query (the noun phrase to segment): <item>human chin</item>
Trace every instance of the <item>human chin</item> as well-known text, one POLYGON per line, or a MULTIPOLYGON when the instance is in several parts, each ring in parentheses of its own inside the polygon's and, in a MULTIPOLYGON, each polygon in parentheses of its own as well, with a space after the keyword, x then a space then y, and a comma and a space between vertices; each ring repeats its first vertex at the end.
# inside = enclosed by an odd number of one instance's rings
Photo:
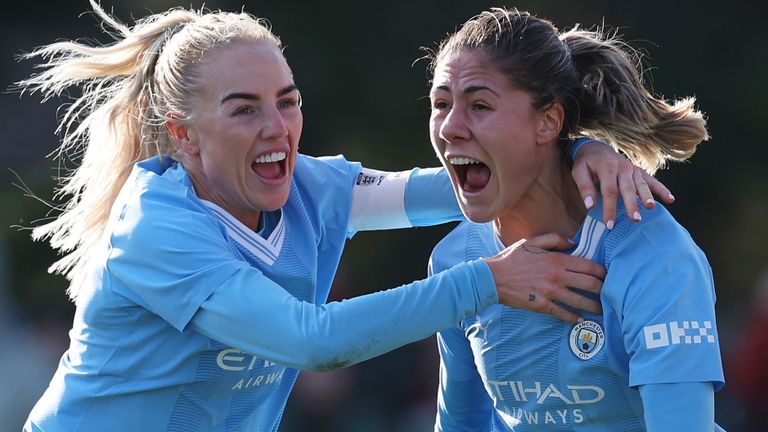
POLYGON ((274 211, 283 207, 287 202, 290 190, 290 182, 285 187, 279 188, 270 188, 267 190, 261 189, 261 191, 256 191, 253 201, 256 202, 260 210, 269 211, 274 211))
POLYGON ((460 199, 459 204, 462 212, 466 219, 476 223, 485 223, 495 219, 493 210, 490 206, 475 202, 469 202, 464 199, 460 199))

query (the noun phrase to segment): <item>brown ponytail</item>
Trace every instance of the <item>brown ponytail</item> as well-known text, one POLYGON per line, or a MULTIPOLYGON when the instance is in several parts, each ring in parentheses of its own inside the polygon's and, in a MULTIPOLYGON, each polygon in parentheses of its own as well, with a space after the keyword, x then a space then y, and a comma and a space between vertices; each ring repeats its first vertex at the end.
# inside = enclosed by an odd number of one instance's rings
POLYGON ((706 128, 706 122, 702 114, 694 108, 695 98, 690 97, 671 102, 666 101, 653 95, 643 86, 638 68, 639 56, 635 51, 615 37, 604 37, 601 33, 574 28, 560 35, 561 39, 569 49, 579 83, 580 91, 578 120, 573 132, 601 139, 614 144, 626 154, 636 164, 651 172, 663 166, 667 160, 682 161, 693 155, 698 144, 709 137, 706 128))
POLYGON ((669 102, 654 96, 643 86, 635 52, 615 36, 607 37, 600 33, 575 28, 561 34, 551 22, 514 9, 493 8, 474 17, 441 43, 437 53, 431 56, 430 70, 445 56, 463 50, 482 50, 517 87, 527 91, 532 96, 534 109, 542 109, 554 102, 561 103, 566 114, 561 136, 564 141, 575 135, 585 135, 611 143, 626 154, 634 163, 652 173, 664 165, 667 160, 681 161, 691 157, 699 143, 708 138, 704 116, 694 108, 695 99, 691 97, 669 102))

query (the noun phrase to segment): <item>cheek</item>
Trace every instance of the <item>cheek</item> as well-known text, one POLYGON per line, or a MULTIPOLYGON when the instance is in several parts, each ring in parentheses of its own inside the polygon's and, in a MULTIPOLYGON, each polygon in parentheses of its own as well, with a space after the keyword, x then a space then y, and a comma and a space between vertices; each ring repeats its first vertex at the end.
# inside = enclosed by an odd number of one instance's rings
POLYGON ((436 119, 432 118, 429 125, 429 132, 432 145, 436 152, 441 153, 444 148, 444 144, 440 138, 440 128, 441 122, 436 119))
POLYGON ((434 137, 438 137, 439 135, 440 128, 442 123, 442 118, 435 114, 431 114, 429 124, 430 135, 434 137))

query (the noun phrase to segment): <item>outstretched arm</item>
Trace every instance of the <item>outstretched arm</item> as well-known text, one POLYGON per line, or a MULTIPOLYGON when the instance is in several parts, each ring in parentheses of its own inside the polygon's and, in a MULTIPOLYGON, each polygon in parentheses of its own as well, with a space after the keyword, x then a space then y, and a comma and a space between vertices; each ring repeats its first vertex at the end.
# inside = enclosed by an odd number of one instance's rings
MULTIPOLYGON (((459 220, 463 218, 446 171, 442 168, 416 168, 407 171, 391 172, 363 169, 353 190, 352 210, 348 227, 349 232, 428 226, 459 220)), ((573 142, 568 149, 568 157, 574 161, 572 174, 588 209, 596 203, 597 192, 595 182, 600 183, 604 212, 604 223, 611 229, 615 220, 619 192, 627 209, 627 213, 634 221, 639 221, 638 197, 648 209, 655 205, 653 193, 667 203, 674 202, 674 197, 663 184, 616 152, 607 144, 587 138, 582 138, 573 142)))
MULTIPOLYGON (((301 302, 257 270, 240 263, 224 263, 221 268, 228 268, 231 275, 202 303, 190 323, 193 329, 223 343, 269 360, 291 367, 322 371, 346 366, 360 362, 429 336, 497 302, 513 307, 551 314, 558 318, 575 322, 579 316, 553 303, 558 301, 579 309, 597 312, 600 304, 572 292, 568 287, 575 287, 593 292, 599 292, 604 269, 596 264, 578 257, 541 251, 531 242, 511 246, 495 257, 461 264, 422 280, 396 288, 325 305, 301 302), (529 301, 530 292, 536 292, 536 301, 529 301)), ((542 247, 553 247, 552 241, 566 242, 553 235, 548 241, 538 239, 536 244, 542 247)))

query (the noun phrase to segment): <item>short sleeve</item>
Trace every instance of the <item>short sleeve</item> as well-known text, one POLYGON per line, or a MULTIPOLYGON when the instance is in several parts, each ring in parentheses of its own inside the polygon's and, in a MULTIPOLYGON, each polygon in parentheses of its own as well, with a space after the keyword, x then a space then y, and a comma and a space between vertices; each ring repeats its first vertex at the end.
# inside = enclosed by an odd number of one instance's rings
POLYGON ((350 237, 355 233, 348 233, 348 228, 351 212, 354 185, 363 168, 359 163, 347 161, 342 155, 321 157, 317 158, 305 155, 299 155, 294 173, 294 183, 302 200, 302 205, 313 221, 318 224, 315 228, 319 231, 319 238, 325 237, 322 231, 329 230, 330 238, 336 238, 340 234, 342 239, 350 237))
MULTIPOLYGON (((656 208, 651 219, 635 225, 610 254, 607 276, 604 285, 603 296, 620 317, 623 342, 629 358, 629 380, 631 386, 662 383, 697 382, 713 382, 718 389, 724 382, 715 317, 715 294, 711 270, 705 256, 682 227, 673 220, 663 208, 656 208)), ((622 232, 612 232, 609 236, 621 236, 622 232)))

